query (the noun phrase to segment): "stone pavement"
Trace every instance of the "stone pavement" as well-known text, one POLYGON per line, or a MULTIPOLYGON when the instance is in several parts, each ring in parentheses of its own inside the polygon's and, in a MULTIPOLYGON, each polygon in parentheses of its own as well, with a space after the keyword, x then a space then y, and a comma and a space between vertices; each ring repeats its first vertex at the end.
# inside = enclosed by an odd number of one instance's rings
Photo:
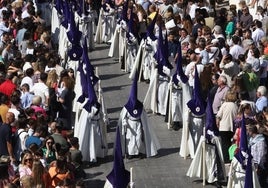
MULTIPOLYGON (((181 129, 178 131, 168 130, 163 116, 148 114, 149 119, 153 127, 160 142, 161 146, 159 153, 156 157, 142 159, 136 158, 129 160, 125 160, 125 166, 128 170, 133 166, 133 178, 136 188, 178 188, 187 187, 197 188, 202 187, 202 180, 197 178, 190 178, 185 175, 190 165, 191 161, 190 159, 184 159, 179 156, 181 133, 181 129)), ((96 164, 89 164, 86 169, 88 177, 85 181, 87 182, 87 187, 98 188, 102 188, 105 182, 106 177, 113 167, 113 146, 115 138, 115 130, 120 111, 125 103, 127 102, 132 81, 128 77, 129 74, 121 71, 119 63, 113 58, 109 58, 107 57, 109 46, 105 44, 97 45, 95 50, 89 54, 91 61, 91 63, 97 67, 100 77, 110 121, 110 125, 108 127, 108 144, 109 148, 108 155, 105 159, 99 159, 96 164)), ((142 82, 138 84, 138 98, 143 101, 149 84, 142 82)), ((206 185, 206 187, 216 187, 212 185, 206 185)))

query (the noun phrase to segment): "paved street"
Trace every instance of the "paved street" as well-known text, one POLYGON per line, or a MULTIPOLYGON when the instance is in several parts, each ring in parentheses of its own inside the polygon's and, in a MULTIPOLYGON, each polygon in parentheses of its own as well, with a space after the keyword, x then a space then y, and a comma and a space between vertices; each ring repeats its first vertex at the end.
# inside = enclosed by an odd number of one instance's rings
MULTIPOLYGON (((195 178, 195 179, 187 177, 186 173, 190 165, 191 160, 189 159, 185 160, 179 156, 181 133, 181 129, 178 131, 174 131, 168 130, 163 116, 148 114, 149 118, 159 140, 161 145, 158 156, 152 158, 140 159, 137 158, 129 160, 125 160, 125 166, 128 170, 133 166, 133 178, 136 188, 165 188, 163 187, 173 188, 190 187, 194 188, 203 187, 201 179, 195 178)), ((89 54, 92 64, 98 68, 107 108, 110 120, 110 124, 108 127, 108 143, 109 148, 108 155, 105 159, 99 159, 97 164, 89 164, 86 170, 88 174, 87 187, 99 188, 103 187, 107 174, 113 169, 113 147, 115 136, 115 129, 120 112, 124 104, 127 102, 130 88, 132 83, 128 76, 128 74, 121 71, 119 63, 113 58, 107 58, 109 47, 105 44, 101 45, 97 45, 95 50, 89 54)), ((148 84, 141 82, 138 86, 139 99, 143 102, 148 86, 148 84)), ((216 186, 208 185, 205 187, 214 187, 216 186)))

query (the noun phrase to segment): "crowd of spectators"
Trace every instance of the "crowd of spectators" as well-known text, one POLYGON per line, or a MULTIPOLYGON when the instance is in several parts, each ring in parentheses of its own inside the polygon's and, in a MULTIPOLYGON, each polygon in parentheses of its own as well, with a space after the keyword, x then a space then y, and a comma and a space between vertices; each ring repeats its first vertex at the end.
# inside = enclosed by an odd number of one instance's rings
POLYGON ((81 179, 85 177, 85 173, 82 168, 82 155, 79 149, 79 139, 73 136, 72 111, 72 102, 74 98, 74 69, 63 67, 61 65, 62 58, 58 55, 57 48, 57 42, 52 42, 51 38, 50 25, 51 20, 45 20, 43 9, 37 7, 49 1, 40 1, 36 2, 28 1, 15 1, 3 0, 0 4, 0 102, 0 120, 1 124, 0 129, 1 134, 0 145, 0 166, 1 170, 0 187, 80 187, 84 186, 81 179))

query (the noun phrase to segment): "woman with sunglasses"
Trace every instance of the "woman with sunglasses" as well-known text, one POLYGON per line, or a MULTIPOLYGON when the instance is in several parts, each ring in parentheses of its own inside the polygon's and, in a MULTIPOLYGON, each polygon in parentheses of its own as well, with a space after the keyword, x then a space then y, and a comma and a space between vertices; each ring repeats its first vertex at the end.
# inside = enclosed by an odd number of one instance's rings
POLYGON ((27 154, 26 152, 22 159, 22 161, 19 167, 19 171, 20 177, 21 178, 24 176, 30 176, 32 173, 33 156, 32 154, 27 152, 27 154))
POLYGON ((44 156, 47 164, 48 167, 52 161, 56 160, 56 152, 53 146, 54 146, 54 142, 55 143, 53 138, 54 137, 50 136, 48 137, 47 137, 44 143, 44 145, 42 149, 43 153, 44 156))

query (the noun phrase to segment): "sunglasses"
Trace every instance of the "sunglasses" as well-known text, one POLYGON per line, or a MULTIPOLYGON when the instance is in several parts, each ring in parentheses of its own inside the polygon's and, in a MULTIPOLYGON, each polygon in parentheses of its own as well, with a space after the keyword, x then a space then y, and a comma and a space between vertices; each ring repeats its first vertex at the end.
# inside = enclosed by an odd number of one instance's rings
POLYGON ((49 144, 53 144, 53 142, 46 142, 49 144))
POLYGON ((32 162, 34 160, 31 158, 27 158, 29 159, 25 159, 25 162, 32 162))

